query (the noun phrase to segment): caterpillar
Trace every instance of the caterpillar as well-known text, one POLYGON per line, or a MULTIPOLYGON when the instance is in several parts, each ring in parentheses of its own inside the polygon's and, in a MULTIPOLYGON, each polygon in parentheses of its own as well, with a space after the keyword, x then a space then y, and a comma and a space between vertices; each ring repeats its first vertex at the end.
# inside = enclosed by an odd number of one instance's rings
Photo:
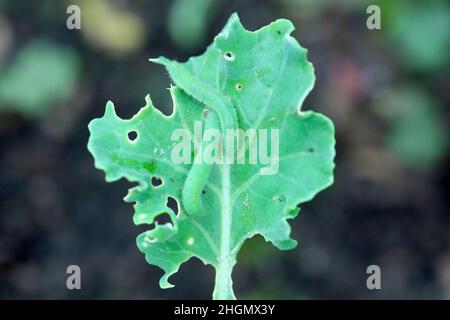
MULTIPOLYGON (((226 146, 235 142, 225 140, 225 133, 227 129, 238 129, 238 124, 236 111, 232 103, 230 98, 215 90, 197 78, 185 67, 180 63, 162 57, 155 59, 150 59, 150 61, 164 65, 174 83, 186 93, 203 104, 210 111, 205 121, 205 130, 212 128, 220 128, 226 146)), ((201 197, 205 186, 208 182, 211 170, 213 165, 194 160, 185 182, 182 192, 182 204, 188 215, 199 217, 202 213, 202 208, 201 197)), ((202 157, 202 151, 205 143, 202 138, 201 146, 195 157, 202 157)), ((231 150, 226 147, 225 150, 231 150)))

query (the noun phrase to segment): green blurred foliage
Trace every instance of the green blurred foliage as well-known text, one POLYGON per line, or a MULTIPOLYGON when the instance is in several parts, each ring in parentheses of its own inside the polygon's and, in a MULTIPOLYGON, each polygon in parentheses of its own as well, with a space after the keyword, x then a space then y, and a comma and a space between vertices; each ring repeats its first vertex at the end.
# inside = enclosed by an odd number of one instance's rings
POLYGON ((21 49, 6 70, 1 70, 0 77, 0 109, 6 109, 15 110, 28 116, 38 116, 43 114, 56 103, 65 98, 71 93, 78 77, 80 66, 78 57, 74 51, 68 48, 59 47, 45 40, 34 40, 25 47, 21 49))
POLYGON ((414 70, 431 72, 443 66, 448 66, 450 54, 450 9, 449 2, 444 0, 421 1, 397 0, 395 1, 387 1, 382 3, 382 19, 385 18, 383 29, 387 34, 393 44, 393 48, 398 51, 401 57, 408 67, 414 70))
POLYGON ((377 100, 375 104, 376 112, 386 120, 389 128, 386 134, 386 142, 387 146, 398 158, 408 165, 415 168, 422 169, 428 168, 434 165, 446 155, 449 146, 448 133, 442 107, 425 92, 419 88, 411 86, 402 86, 404 87, 391 89, 382 94, 377 100))
POLYGON ((168 29, 171 39, 180 49, 187 50, 197 49, 206 38, 208 31, 208 26, 213 16, 214 8, 219 1, 207 0, 177 0, 172 3, 167 22, 168 22, 168 29))

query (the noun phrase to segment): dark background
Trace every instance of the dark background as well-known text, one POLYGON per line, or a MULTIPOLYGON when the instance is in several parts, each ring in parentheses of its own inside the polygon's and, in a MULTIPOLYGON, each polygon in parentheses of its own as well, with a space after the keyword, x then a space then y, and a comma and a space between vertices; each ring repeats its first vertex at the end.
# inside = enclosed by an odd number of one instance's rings
POLYGON ((246 28, 254 30, 282 17, 292 20, 297 29, 292 35, 309 51, 308 58, 315 65, 317 81, 303 108, 319 111, 331 118, 336 126, 337 150, 335 184, 303 206, 301 214, 293 222, 293 236, 301 244, 293 251, 281 252, 257 237, 247 242, 240 253, 233 276, 237 298, 313 299, 320 298, 392 299, 407 298, 450 298, 449 142, 448 137, 449 107, 450 8, 447 1, 333 1, 329 0, 229 1, 186 0, 168 1, 108 1, 104 0, 52 1, 0 1, 0 298, 127 299, 210 298, 213 288, 213 269, 194 259, 183 265, 172 281, 177 287, 167 290, 159 290, 158 281, 163 271, 147 264, 135 244, 135 237, 146 229, 132 224, 132 206, 121 201, 130 184, 125 181, 109 184, 104 181, 104 174, 94 168, 92 158, 86 149, 89 120, 103 115, 106 100, 114 100, 119 116, 130 117, 142 106, 147 92, 164 112, 170 112, 169 79, 162 67, 150 64, 148 58, 161 55, 180 60, 201 53, 221 29, 231 13, 237 11, 246 28), (66 267, 72 264, 80 265, 82 272, 82 290, 69 291, 66 287, 66 267), (382 289, 371 291, 366 288, 366 267, 372 264, 380 265, 382 274, 382 289), (66 8, 71 3, 79 4, 82 15, 82 30, 68 30, 66 8), (382 30, 368 30, 366 8, 370 3, 381 6, 382 30))

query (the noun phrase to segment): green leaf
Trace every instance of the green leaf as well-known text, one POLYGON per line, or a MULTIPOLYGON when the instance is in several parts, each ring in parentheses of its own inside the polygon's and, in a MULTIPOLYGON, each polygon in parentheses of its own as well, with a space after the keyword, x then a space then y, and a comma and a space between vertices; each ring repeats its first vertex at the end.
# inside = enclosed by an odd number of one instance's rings
MULTIPOLYGON (((332 184, 335 152, 334 129, 331 121, 319 113, 299 111, 303 101, 313 86, 314 80, 313 66, 306 60, 306 52, 290 34, 294 28, 289 20, 280 19, 254 32, 246 31, 235 13, 204 54, 190 59, 182 64, 162 58, 153 60, 166 66, 176 85, 170 88, 174 109, 170 116, 166 116, 156 109, 147 95, 145 106, 131 119, 125 121, 116 115, 112 102, 108 102, 104 117, 91 121, 89 128, 91 133, 88 148, 95 158, 96 167, 106 172, 106 181, 115 181, 123 177, 139 185, 130 190, 125 200, 135 203, 134 223, 139 224, 154 224, 152 229, 138 236, 137 244, 149 263, 161 267, 165 273, 159 282, 162 288, 172 287, 167 278, 178 271, 180 265, 194 256, 216 268, 216 285, 213 296, 217 299, 234 299, 231 276, 238 252, 245 240, 259 234, 282 250, 293 249, 297 242, 290 238, 290 227, 287 221, 298 214, 298 204, 311 200, 318 192, 332 184), (207 127, 209 119, 219 119, 220 130, 236 127, 240 129, 279 129, 279 173, 272 175, 262 175, 260 171, 264 164, 215 164, 208 168, 187 164, 175 164, 171 156, 175 145, 171 138, 175 129, 184 128, 194 135, 194 121, 204 121, 207 127), (172 223, 158 224, 154 219, 161 214, 169 214, 172 223), (168 206, 168 196, 178 201, 178 213, 168 206), (197 202, 201 203, 200 215, 189 210, 197 202), (151 177, 161 178, 162 185, 152 186, 151 177), (127 135, 134 130, 138 137, 131 141, 127 135), (200 186, 204 192, 194 193, 186 184, 197 190, 200 186), (205 181, 201 181, 204 170, 208 170, 205 181), (204 109, 210 109, 205 121, 204 109)), ((191 160, 201 152, 198 147, 191 156, 191 160)))

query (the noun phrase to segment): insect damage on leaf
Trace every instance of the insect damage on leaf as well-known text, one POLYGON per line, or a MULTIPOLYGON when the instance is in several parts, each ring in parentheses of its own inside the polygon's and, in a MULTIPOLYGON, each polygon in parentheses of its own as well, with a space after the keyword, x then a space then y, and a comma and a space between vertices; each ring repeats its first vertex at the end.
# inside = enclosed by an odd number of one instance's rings
POLYGON ((298 214, 298 204, 311 200, 317 193, 332 184, 335 152, 334 129, 331 121, 322 115, 311 111, 300 111, 301 104, 314 85, 314 69, 307 60, 305 51, 290 34, 294 28, 290 20, 280 19, 254 32, 247 31, 241 24, 237 15, 233 14, 222 31, 202 55, 181 63, 162 58, 151 60, 165 66, 175 85, 170 88, 174 109, 170 116, 165 116, 153 106, 150 96, 146 96, 146 104, 132 119, 124 120, 117 116, 112 102, 107 103, 105 115, 89 123, 90 137, 87 149, 94 155, 96 167, 104 171, 108 182, 124 178, 137 184, 126 196, 125 201, 134 203, 134 224, 152 224, 151 228, 137 237, 137 244, 149 263, 161 267, 165 272, 160 281, 161 288, 173 287, 167 279, 177 272, 181 264, 193 257, 213 266, 216 271, 215 287, 213 295, 214 299, 234 299, 231 275, 238 252, 245 240, 259 234, 283 251, 296 247, 296 241, 290 238, 290 227, 287 221, 298 214), (202 162, 203 152, 214 148, 217 162, 202 162), (190 140, 194 146, 180 148, 179 140, 190 140), (222 141, 215 145, 212 132, 219 133, 222 141), (159 216, 169 216, 170 222, 158 224, 159 216), (176 154, 182 154, 184 161, 173 160, 176 154), (244 156, 244 162, 236 161, 241 151, 244 156), (239 132, 234 138, 230 133, 239 132))

